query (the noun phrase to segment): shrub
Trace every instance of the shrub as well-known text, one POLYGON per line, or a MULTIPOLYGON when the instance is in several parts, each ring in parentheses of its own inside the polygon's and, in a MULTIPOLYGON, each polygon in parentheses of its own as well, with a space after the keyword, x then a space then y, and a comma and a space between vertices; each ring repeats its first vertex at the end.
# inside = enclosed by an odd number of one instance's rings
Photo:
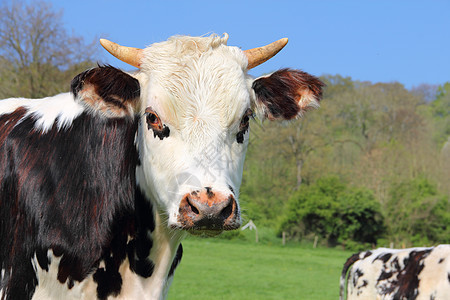
POLYGON ((383 233, 384 229, 382 216, 380 212, 380 207, 370 190, 362 188, 349 187, 337 177, 327 177, 319 180, 314 184, 308 186, 304 185, 289 200, 288 205, 288 209, 280 226, 280 231, 286 231, 291 238, 296 239, 300 239, 307 235, 314 234, 326 239, 330 245, 343 244, 349 244, 353 241, 361 243, 367 243, 374 244, 379 236, 383 233))

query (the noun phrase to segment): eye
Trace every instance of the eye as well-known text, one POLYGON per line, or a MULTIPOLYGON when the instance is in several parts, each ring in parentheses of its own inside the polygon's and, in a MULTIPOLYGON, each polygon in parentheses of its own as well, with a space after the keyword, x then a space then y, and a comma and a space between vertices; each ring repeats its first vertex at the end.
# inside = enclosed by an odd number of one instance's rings
POLYGON ((163 129, 163 125, 158 115, 155 111, 153 111, 151 107, 148 107, 145 111, 147 125, 149 130, 152 129, 161 130, 163 129))

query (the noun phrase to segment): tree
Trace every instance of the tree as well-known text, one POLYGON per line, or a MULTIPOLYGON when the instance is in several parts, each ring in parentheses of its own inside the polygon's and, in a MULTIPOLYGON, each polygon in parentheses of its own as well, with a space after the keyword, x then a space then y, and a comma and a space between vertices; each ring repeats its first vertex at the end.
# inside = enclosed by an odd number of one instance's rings
POLYGON ((352 241, 360 243, 367 243, 374 244, 384 231, 383 219, 381 213, 380 206, 370 190, 363 188, 349 186, 337 177, 326 177, 320 179, 315 183, 308 186, 304 185, 290 198, 287 211, 280 227, 282 231, 287 231, 290 237, 296 239, 300 239, 305 236, 312 234, 326 239, 330 245, 341 244, 351 244, 352 241))
POLYGON ((390 238, 396 242, 411 243, 420 245, 432 243, 450 243, 450 199, 438 192, 436 186, 427 179, 423 178, 416 178, 411 180, 398 182, 393 184, 390 191, 390 198, 385 210, 386 219, 390 238))
POLYGON ((68 34, 64 28, 61 17, 63 12, 56 12, 48 2, 32 2, 28 4, 20 1, 4 2, 0 9, 0 98, 16 96, 36 98, 50 95, 63 91, 67 91, 71 78, 78 72, 93 64, 96 48, 93 43, 87 45, 82 37, 68 34))

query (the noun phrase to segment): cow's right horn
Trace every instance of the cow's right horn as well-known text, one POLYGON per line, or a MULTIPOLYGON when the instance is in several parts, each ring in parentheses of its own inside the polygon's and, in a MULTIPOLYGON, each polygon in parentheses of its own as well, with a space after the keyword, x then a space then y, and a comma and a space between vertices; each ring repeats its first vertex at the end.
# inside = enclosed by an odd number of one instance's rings
POLYGON ((142 49, 131 47, 122 46, 118 44, 105 39, 100 39, 101 45, 111 54, 120 60, 137 68, 140 68, 140 66, 142 55, 142 49))
POLYGON ((287 44, 288 40, 287 38, 284 38, 262 47, 245 50, 244 52, 248 59, 248 64, 247 69, 251 69, 263 63, 275 55, 287 44))

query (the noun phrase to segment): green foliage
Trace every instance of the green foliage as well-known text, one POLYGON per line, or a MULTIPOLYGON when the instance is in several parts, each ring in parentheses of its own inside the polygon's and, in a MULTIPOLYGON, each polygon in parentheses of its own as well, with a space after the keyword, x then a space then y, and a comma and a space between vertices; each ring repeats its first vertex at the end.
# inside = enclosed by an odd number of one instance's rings
POLYGON ((362 188, 355 188, 348 186, 337 177, 328 177, 319 179, 315 184, 304 186, 290 198, 286 215, 280 226, 280 230, 288 232, 291 238, 298 239, 313 234, 327 239, 332 246, 337 243, 344 244, 354 241, 361 243, 375 243, 377 238, 383 231, 383 221, 381 216, 379 203, 375 199, 373 195, 369 190, 362 188))
POLYGON ((338 230, 337 234, 339 242, 348 244, 350 241, 354 241, 364 243, 376 244, 377 239, 384 231, 384 225, 381 213, 381 207, 374 197, 372 192, 365 188, 349 188, 339 196, 338 203, 340 203, 338 215, 338 230))
POLYGON ((447 141, 447 140, 450 135, 450 82, 446 82, 443 86, 439 86, 436 98, 430 105, 429 107, 432 116, 432 120, 435 130, 433 135, 438 144, 442 144, 447 141))
POLYGON ((402 242, 409 241, 413 244, 450 243, 450 205, 449 198, 443 195, 438 193, 436 186, 428 180, 424 178, 417 178, 412 180, 400 182, 392 185, 390 192, 390 197, 385 210, 391 236, 393 236, 397 242, 402 242))
POLYGON ((450 124, 450 83, 420 93, 408 90, 399 83, 373 83, 354 81, 347 77, 326 75, 322 78, 327 84, 320 110, 307 112, 301 120, 284 124, 271 122, 252 124, 251 142, 247 156, 240 198, 245 218, 273 228, 278 225, 289 231, 291 239, 312 238, 317 235, 328 241, 332 245, 336 243, 355 249, 362 245, 367 248, 383 235, 387 247, 390 242, 421 245, 447 241, 448 201, 450 194, 450 124), (418 180, 422 176, 426 177, 436 191, 418 199, 406 194, 403 199, 416 199, 396 202, 393 191, 401 184, 418 180), (328 188, 344 188, 340 193, 327 191, 322 180, 328 174, 336 174, 343 181, 328 179, 328 188), (414 205, 404 204, 413 201, 414 205), (300 216, 305 219, 299 223, 300 216))

